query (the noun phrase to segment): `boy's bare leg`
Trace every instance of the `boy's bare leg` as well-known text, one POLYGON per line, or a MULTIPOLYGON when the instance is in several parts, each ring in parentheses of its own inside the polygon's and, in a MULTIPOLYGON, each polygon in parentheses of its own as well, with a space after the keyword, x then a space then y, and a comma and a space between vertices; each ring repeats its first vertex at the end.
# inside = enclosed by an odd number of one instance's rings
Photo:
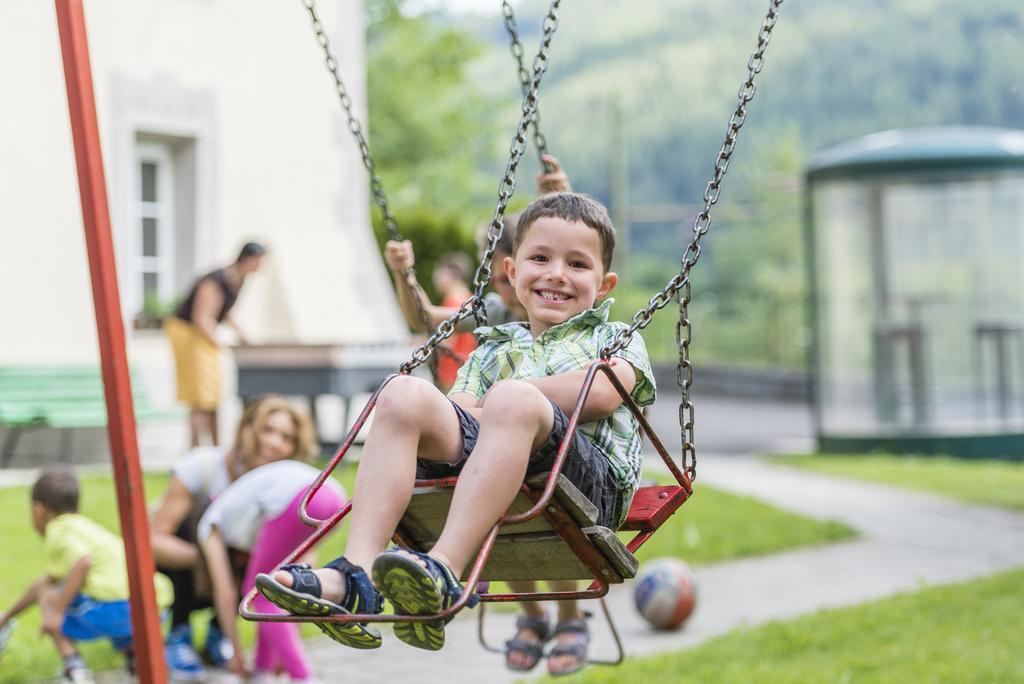
MULTIPOLYGON (((558 623, 583 617, 575 600, 557 601, 558 612, 557 619, 558 623)), ((542 603, 535 601, 524 601, 520 604, 524 614, 530 617, 546 619, 547 615, 542 603)), ((551 591, 556 592, 573 592, 578 590, 578 583, 574 580, 548 581, 551 591)), ((512 650, 507 656, 510 665, 524 667, 529 664, 529 654, 512 650)), ((537 582, 508 582, 513 592, 524 593, 537 591, 537 582)), ((554 671, 559 671, 572 665, 574 659, 570 656, 556 656, 551 659, 554 671)), ((532 629, 518 629, 516 638, 526 641, 540 641, 540 635, 532 629)), ((575 634, 565 634, 558 637, 559 643, 569 644, 575 642, 579 637, 575 634)))
MULTIPOLYGON (((573 619, 583 619, 584 615, 579 609, 577 600, 558 602, 558 612, 557 623, 561 624, 573 619)), ((548 667, 550 672, 561 672, 575 666, 579 660, 575 655, 567 654, 565 655, 554 655, 549 657, 548 667)), ((555 639, 558 645, 571 645, 587 638, 577 632, 568 632, 556 635, 555 639)), ((577 582, 573 580, 563 580, 559 581, 553 581, 549 583, 553 591, 575 591, 579 588, 577 582)))
MULTIPOLYGON (((458 417, 449 400, 428 382, 408 376, 399 376, 390 382, 379 395, 374 420, 362 452, 353 493, 350 529, 344 555, 351 562, 369 570, 375 557, 385 549, 409 503, 415 479, 417 456, 429 460, 456 462, 461 455, 462 438, 458 417)), ((335 602, 343 600, 344 586, 341 575, 336 570, 315 570, 321 582, 323 598, 335 602)), ((291 575, 279 571, 274 578, 284 586, 291 586, 291 575)))
MULTIPOLYGON (((537 601, 523 601, 519 603, 524 614, 531 617, 542 618, 546 617, 546 612, 541 602, 537 601)), ((538 591, 538 583, 534 581, 519 581, 515 582, 509 581, 508 584, 513 593, 534 593, 538 591)))
POLYGON ((63 611, 57 610, 56 605, 60 591, 60 586, 50 583, 39 588, 38 603, 42 614, 43 624, 43 631, 52 638, 59 654, 62 659, 75 654, 76 650, 73 642, 65 636, 61 631, 64 615, 63 611))
POLYGON ((212 446, 219 446, 218 431, 218 410, 215 408, 207 413, 208 429, 212 446))
MULTIPOLYGON (((547 620, 547 614, 542 603, 537 601, 522 601, 520 604, 523 614, 532 618, 547 620)), ((529 654, 518 650, 509 650, 506 654, 507 663, 512 667, 524 668, 530 665, 531 658, 529 654)), ((510 589, 515 593, 535 593, 538 589, 538 583, 533 581, 522 581, 518 582, 508 582, 510 589)), ((530 643, 540 643, 541 635, 534 630, 527 628, 518 628, 515 638, 530 643)))
POLYGON ((447 564, 456 574, 460 575, 493 525, 507 510, 523 483, 529 457, 548 438, 553 425, 554 415, 550 401, 535 387, 526 382, 513 380, 496 383, 486 395, 481 412, 479 436, 473 453, 459 477, 445 526, 430 554, 447 564))
POLYGON ((202 433, 205 422, 203 412, 194 408, 190 410, 189 417, 190 447, 194 448, 200 446, 201 442, 200 435, 202 433))

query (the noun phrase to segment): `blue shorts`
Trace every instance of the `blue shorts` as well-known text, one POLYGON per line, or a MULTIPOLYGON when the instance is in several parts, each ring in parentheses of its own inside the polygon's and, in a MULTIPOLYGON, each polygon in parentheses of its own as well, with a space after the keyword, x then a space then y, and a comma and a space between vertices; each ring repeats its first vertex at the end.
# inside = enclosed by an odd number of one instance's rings
MULTIPOLYGON (((614 529, 617 525, 621 503, 610 465, 587 436, 577 430, 569 447, 563 467, 562 473, 598 510, 597 524, 614 529)), ((453 406, 458 416, 463 439, 463 451, 459 460, 453 464, 419 459, 417 463, 417 479, 443 478, 456 475, 462 471, 476 444, 479 432, 479 422, 465 410, 453 402, 453 406)), ((527 476, 551 471, 560 445, 568 429, 569 419, 563 411, 552 402, 554 418, 552 430, 547 440, 531 455, 526 472, 527 476)))
POLYGON ((73 641, 86 641, 101 638, 109 638, 116 650, 124 650, 132 644, 132 628, 129 604, 128 600, 100 601, 83 594, 78 594, 67 608, 62 626, 62 634, 73 641))

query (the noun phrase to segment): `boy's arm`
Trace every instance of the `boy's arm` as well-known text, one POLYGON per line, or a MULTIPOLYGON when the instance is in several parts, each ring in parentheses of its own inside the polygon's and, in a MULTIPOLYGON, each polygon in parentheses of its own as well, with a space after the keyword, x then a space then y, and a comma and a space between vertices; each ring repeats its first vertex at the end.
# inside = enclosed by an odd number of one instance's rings
POLYGON ((38 601, 39 593, 44 587, 50 584, 52 580, 48 575, 44 574, 35 580, 24 593, 12 606, 8 611, 0 614, 0 626, 2 626, 38 601))
POLYGON ((57 595, 56 601, 53 612, 44 611, 44 620, 43 629, 50 632, 56 632, 60 629, 64 614, 68 606, 80 592, 85 583, 91 564, 91 557, 86 555, 81 557, 74 563, 60 583, 60 590, 57 595))
MULTIPOLYGON (((572 414, 588 370, 580 370, 525 380, 539 389, 546 397, 557 405, 568 415, 572 414)), ((581 415, 581 422, 595 421, 611 415, 622 404, 622 398, 604 373, 599 372, 595 378, 581 415)), ((621 358, 614 358, 610 360, 611 369, 629 394, 636 384, 636 371, 630 363, 621 358)))
MULTIPOLYGON (((423 325, 416 300, 419 299, 420 305, 427 312, 431 327, 435 327, 455 313, 457 309, 432 305, 421 287, 411 288, 405 277, 405 272, 414 265, 414 254, 410 241, 397 242, 392 240, 387 242, 385 248, 385 260, 394 281, 401 311, 411 329, 418 332, 423 332, 423 325)), ((456 332, 472 331, 474 324, 470 317, 459 322, 456 326, 456 332)))

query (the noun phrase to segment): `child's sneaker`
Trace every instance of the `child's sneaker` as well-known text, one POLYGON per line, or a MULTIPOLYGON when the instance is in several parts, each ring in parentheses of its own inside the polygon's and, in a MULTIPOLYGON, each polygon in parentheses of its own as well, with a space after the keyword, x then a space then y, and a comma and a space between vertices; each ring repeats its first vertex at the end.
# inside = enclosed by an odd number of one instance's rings
POLYGON ((1 656, 8 644, 16 624, 16 620, 11 619, 0 628, 0 654, 1 656))
POLYGON ((92 672, 85 664, 84 660, 79 655, 75 654, 64 659, 63 666, 63 682, 70 684, 95 684, 95 680, 92 672))
POLYGON ((211 624, 207 636, 203 652, 203 659, 209 664, 215 667, 223 667, 234 657, 234 649, 231 641, 227 638, 216 624, 211 624))
POLYGON ((206 679, 206 671, 191 642, 191 629, 186 623, 172 629, 165 642, 165 656, 170 678, 177 681, 199 681, 206 679))

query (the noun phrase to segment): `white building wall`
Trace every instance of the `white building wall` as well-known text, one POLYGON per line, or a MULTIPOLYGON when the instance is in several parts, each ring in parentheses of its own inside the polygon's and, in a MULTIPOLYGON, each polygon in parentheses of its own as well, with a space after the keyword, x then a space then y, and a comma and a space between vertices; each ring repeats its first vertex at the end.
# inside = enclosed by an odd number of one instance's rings
MULTIPOLYGON (((183 257, 190 274, 230 262, 246 239, 265 241, 272 251, 266 269, 248 283, 236 312, 252 338, 264 341, 359 342, 401 339, 404 330, 370 232, 365 174, 347 129, 304 10, 299 3, 240 3, 227 0, 87 0, 86 13, 111 212, 122 282, 133 229, 134 150, 139 133, 167 142, 194 175, 194 214, 180 219, 195 235, 183 257)), ((34 0, 0 2, 0 89, 8 94, 0 140, 0 225, 3 229, 0 257, 0 321, 3 328, 0 363, 68 363, 95 358, 96 348, 70 132, 53 4, 34 0)), ((322 2, 321 13, 360 115, 365 119, 365 76, 362 3, 357 0, 322 2)))
MULTIPOLYGON (((265 268, 247 283, 235 313, 253 342, 347 343, 404 341, 408 337, 370 230, 366 177, 302 5, 296 1, 247 3, 233 0, 85 0, 87 29, 122 295, 131 309, 125 284, 134 231, 135 151, 140 135, 171 150, 178 176, 176 292, 182 293, 196 274, 231 262, 244 241, 261 240, 271 250, 265 268)), ((0 83, 4 101, 0 139, 0 366, 96 364, 98 354, 54 4, 37 0, 4 0, 0 5, 0 83)), ((365 121, 364 13, 361 0, 322 0, 319 9, 359 115, 365 121)), ((153 404, 172 404, 171 359, 162 333, 129 331, 131 364, 153 383, 153 404)))

